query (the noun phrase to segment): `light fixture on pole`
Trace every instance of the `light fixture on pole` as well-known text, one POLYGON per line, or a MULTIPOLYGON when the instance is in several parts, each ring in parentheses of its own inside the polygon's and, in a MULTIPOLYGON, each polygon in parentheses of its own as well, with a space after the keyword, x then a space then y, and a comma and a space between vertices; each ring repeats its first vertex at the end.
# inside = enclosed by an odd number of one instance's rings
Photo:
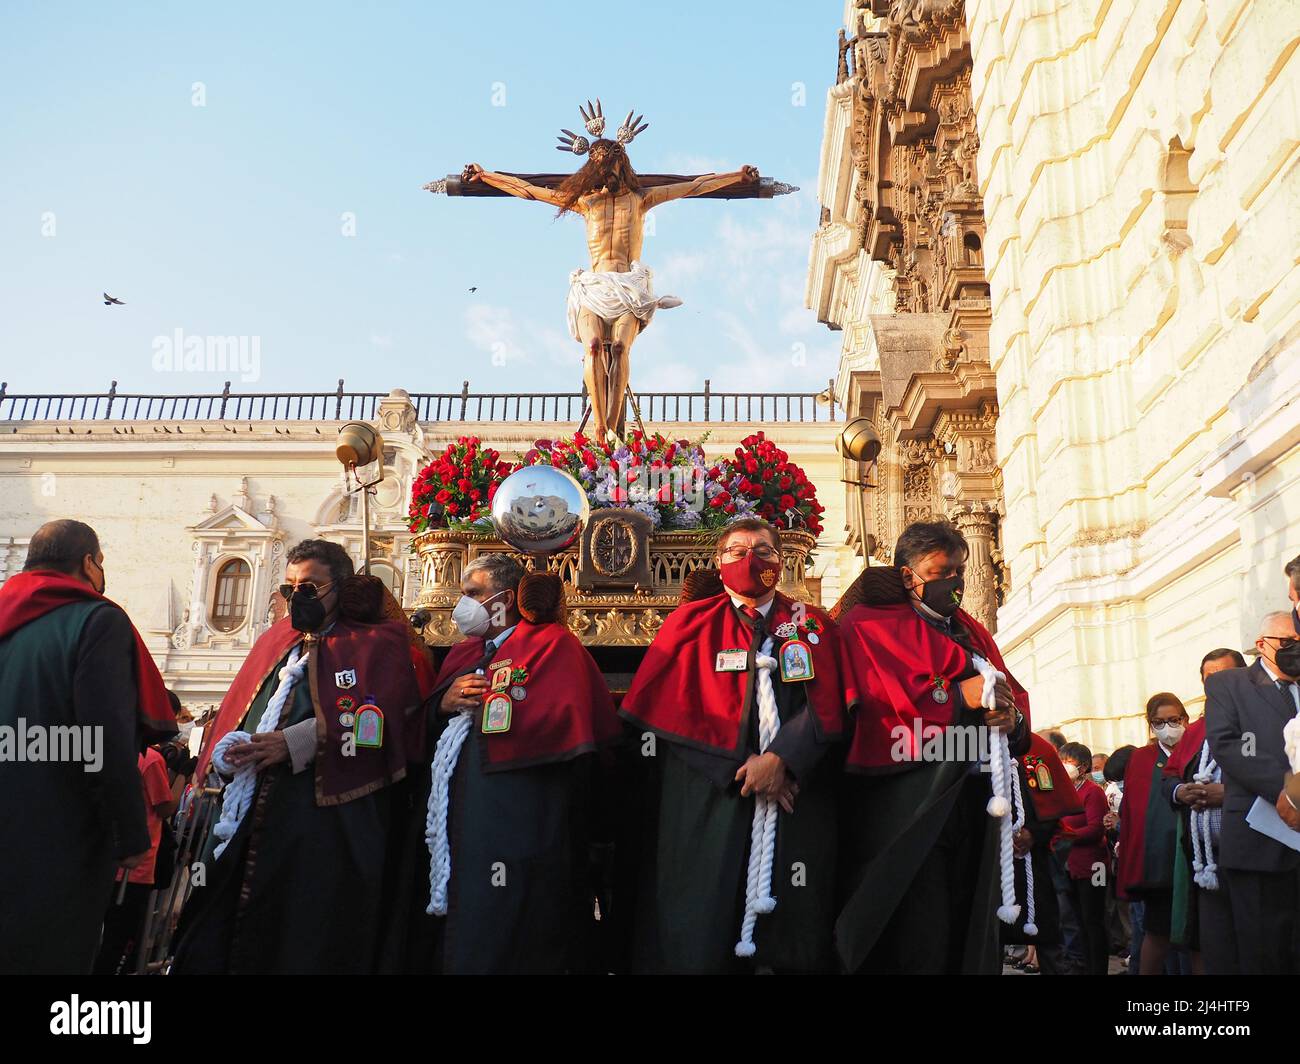
POLYGON ((858 529, 862 544, 864 559, 868 559, 874 551, 875 537, 867 532, 867 520, 865 496, 867 490, 874 490, 875 486, 870 481, 871 472, 874 468, 880 453, 882 445, 878 432, 867 418, 855 417, 848 422, 836 441, 836 448, 841 457, 859 463, 859 477, 855 480, 841 478, 842 483, 858 486, 858 529))
POLYGON ((384 478, 383 451, 383 438, 370 423, 354 421, 346 423, 339 428, 336 444, 336 456, 345 469, 345 493, 350 494, 361 493, 362 503, 363 547, 363 572, 368 575, 370 562, 370 532, 369 499, 374 489, 384 478), (362 482, 357 469, 377 462, 378 474, 373 480, 362 482))

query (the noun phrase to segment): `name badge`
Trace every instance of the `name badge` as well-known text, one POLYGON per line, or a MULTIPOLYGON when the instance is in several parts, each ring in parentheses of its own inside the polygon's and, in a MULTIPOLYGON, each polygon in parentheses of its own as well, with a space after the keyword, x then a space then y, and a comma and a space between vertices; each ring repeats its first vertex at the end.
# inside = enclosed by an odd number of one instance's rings
POLYGON ((715 666, 715 672, 741 672, 746 671, 748 654, 744 649, 730 649, 717 652, 715 666))

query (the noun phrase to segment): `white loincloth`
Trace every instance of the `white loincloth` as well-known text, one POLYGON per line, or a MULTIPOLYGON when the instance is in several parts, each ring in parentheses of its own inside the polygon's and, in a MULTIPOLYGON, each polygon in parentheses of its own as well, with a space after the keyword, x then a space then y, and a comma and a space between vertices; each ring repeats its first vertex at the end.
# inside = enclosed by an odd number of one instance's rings
POLYGON ((567 306, 568 325, 572 338, 579 341, 578 321, 581 310, 589 310, 606 322, 611 324, 624 314, 632 313, 640 320, 642 329, 649 323, 656 309, 668 309, 680 306, 682 301, 674 296, 655 297, 652 290, 652 270, 634 261, 629 272, 594 272, 580 268, 571 272, 567 306))

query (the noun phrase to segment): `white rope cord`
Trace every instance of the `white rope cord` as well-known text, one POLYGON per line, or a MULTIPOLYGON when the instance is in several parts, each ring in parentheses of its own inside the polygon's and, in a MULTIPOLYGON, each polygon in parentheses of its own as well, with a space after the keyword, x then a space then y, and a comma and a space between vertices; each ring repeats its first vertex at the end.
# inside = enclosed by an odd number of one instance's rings
MULTIPOLYGON (((1013 782, 1018 783, 1006 735, 1000 728, 990 728, 990 767, 993 794, 987 805, 988 814, 999 819, 999 868, 1002 905, 997 910, 997 918, 1008 924, 1014 924, 1021 911, 1015 897, 1014 856, 1013 838, 1015 830, 1013 823, 1011 795, 1013 782)), ((984 679, 980 705, 990 710, 996 706, 995 688, 997 681, 1006 677, 988 661, 977 655, 972 655, 972 663, 984 679)))
POLYGON ((448 905, 448 889, 451 872, 451 859, 448 825, 450 783, 462 748, 472 726, 473 710, 464 710, 451 720, 438 740, 432 764, 432 778, 426 817, 425 840, 430 853, 430 903, 426 911, 430 915, 446 916, 448 905))
MULTIPOLYGON (((735 947, 735 954, 740 957, 754 956, 756 949, 753 937, 758 915, 772 912, 777 904, 771 890, 778 811, 778 801, 756 794, 751 831, 751 841, 746 883, 746 902, 739 940, 735 947)), ((755 657, 760 752, 765 751, 779 730, 780 724, 771 675, 778 663, 771 655, 772 639, 769 635, 755 657)))
MULTIPOLYGON (((1202 889, 1217 890, 1219 886, 1215 856, 1215 848, 1219 835, 1222 813, 1218 807, 1204 810, 1191 809, 1189 824, 1193 847, 1194 880, 1202 889)), ((1219 783, 1221 778, 1220 769, 1213 757, 1207 740, 1203 743, 1197 772, 1192 776, 1196 783, 1219 783)))
MULTIPOLYGON (((233 744, 249 742, 251 735, 244 731, 233 731, 224 736, 214 747, 212 761, 222 775, 233 775, 233 779, 223 788, 220 818, 213 828, 213 835, 222 840, 214 850, 214 858, 219 858, 236 832, 250 804, 256 788, 257 767, 250 763, 237 769, 225 760, 225 754, 233 744)), ((293 688, 304 675, 309 656, 299 642, 292 650, 286 664, 279 672, 279 684, 268 703, 256 727, 256 733, 265 733, 275 729, 293 688)))
MULTIPOLYGON (((1014 858, 1023 862, 1026 894, 1024 931, 1026 935, 1035 936, 1039 933, 1036 922, 1034 875, 1031 849, 1023 855, 1014 858)), ((1010 771, 1014 785, 1013 794, 1015 801, 1015 819, 1013 823, 1013 835, 1024 827, 1026 820, 1026 805, 1019 772, 1012 765, 1010 771)))

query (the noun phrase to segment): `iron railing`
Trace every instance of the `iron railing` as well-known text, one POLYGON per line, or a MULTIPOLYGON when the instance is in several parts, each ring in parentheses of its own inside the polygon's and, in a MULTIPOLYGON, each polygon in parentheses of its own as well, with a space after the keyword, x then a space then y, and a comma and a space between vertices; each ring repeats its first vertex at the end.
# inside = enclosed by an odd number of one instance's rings
MULTIPOLYGON (((116 380, 106 393, 28 394, 8 393, 7 383, 0 383, 0 423, 45 421, 56 422, 96 420, 115 421, 323 421, 373 420, 386 393, 346 391, 342 378, 333 392, 279 393, 233 393, 228 381, 220 394, 156 395, 118 392, 116 380)), ((826 422, 839 420, 832 381, 824 392, 718 392, 707 379, 701 392, 646 392, 636 395, 645 422, 826 422)), ((420 422, 574 422, 580 420, 586 407, 586 393, 506 393, 472 392, 468 380, 458 392, 410 394, 420 422)), ((629 409, 629 424, 635 420, 629 409)))

